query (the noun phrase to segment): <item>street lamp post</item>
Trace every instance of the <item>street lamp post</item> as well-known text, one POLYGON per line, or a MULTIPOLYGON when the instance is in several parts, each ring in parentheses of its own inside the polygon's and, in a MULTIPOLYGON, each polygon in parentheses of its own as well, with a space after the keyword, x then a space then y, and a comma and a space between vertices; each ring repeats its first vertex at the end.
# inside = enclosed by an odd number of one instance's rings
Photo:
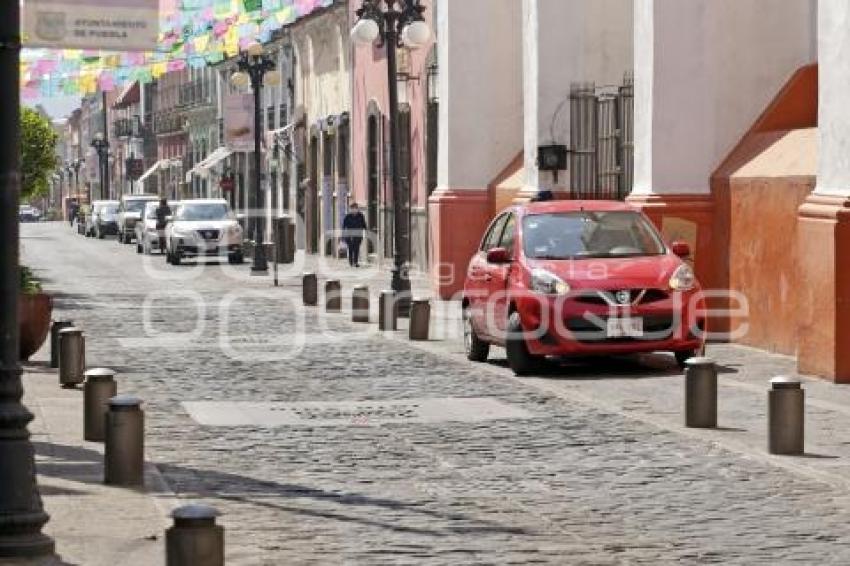
POLYGON ((109 186, 108 159, 109 143, 102 133, 96 133, 91 145, 97 153, 100 173, 101 199, 109 199, 109 186))
POLYGON ((21 403, 23 395, 22 371, 19 361, 18 303, 19 297, 19 225, 17 217, 21 178, 20 113, 20 3, 16 1, 0 2, 0 75, 4 79, 0 84, 0 138, 3 142, 0 146, 0 557, 35 557, 53 554, 54 541, 40 531, 49 519, 43 508, 36 481, 33 446, 26 426, 34 417, 21 403))
MULTIPOLYGON (((75 178, 75 188, 78 195, 80 191, 79 176, 79 172, 84 160, 80 159, 76 159, 73 163, 72 166, 74 170, 75 178)), ((92 201, 92 196, 90 187, 89 186, 88 197, 88 201, 90 205, 92 201)))
POLYGON ((410 195, 402 190, 399 165, 400 161, 399 102, 398 90, 397 49, 403 46, 414 48, 424 46, 430 38, 431 31, 423 17, 424 8, 418 0, 363 0, 362 6, 356 13, 359 19, 350 33, 357 43, 371 44, 379 40, 379 46, 386 46, 389 96, 390 166, 393 199, 394 225, 394 264, 390 288, 395 292, 399 312, 405 314, 409 311, 411 288, 409 273, 410 230, 408 210, 410 195))
POLYGON ((265 54, 261 45, 255 43, 246 51, 242 53, 237 63, 239 71, 233 74, 231 78, 232 84, 240 89, 251 85, 254 98, 254 178, 256 217, 254 224, 255 232, 255 241, 253 263, 251 268, 252 274, 261 275, 269 273, 264 244, 265 236, 264 220, 265 216, 264 202, 261 185, 262 158, 261 154, 262 134, 262 89, 264 85, 273 86, 280 83, 280 74, 275 70, 276 65, 273 59, 265 54))

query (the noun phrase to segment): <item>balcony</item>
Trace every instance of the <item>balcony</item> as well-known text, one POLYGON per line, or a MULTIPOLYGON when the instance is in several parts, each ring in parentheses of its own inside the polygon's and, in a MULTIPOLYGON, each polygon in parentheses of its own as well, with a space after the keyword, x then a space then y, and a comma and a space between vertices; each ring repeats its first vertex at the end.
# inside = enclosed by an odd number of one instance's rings
POLYGON ((113 129, 113 134, 116 138, 139 137, 142 135, 142 130, 139 117, 138 116, 131 118, 122 118, 114 120, 113 129))
POLYGON ((182 114, 173 112, 161 112, 154 114, 153 122, 155 134, 160 135, 182 132, 183 128, 184 118, 182 114))
POLYGON ((212 105, 211 89, 209 85, 205 85, 202 79, 195 79, 181 86, 179 92, 179 106, 184 109, 188 109, 203 106, 212 105))

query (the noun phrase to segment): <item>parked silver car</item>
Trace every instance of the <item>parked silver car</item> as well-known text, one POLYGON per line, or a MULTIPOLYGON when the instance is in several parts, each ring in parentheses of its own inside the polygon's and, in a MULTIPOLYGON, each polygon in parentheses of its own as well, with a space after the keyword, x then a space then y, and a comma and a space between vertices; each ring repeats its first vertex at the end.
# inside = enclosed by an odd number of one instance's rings
POLYGON ((181 201, 174 211, 173 216, 166 229, 167 262, 178 266, 182 259, 192 257, 207 257, 211 256, 226 257, 231 264, 240 264, 244 261, 243 248, 243 231, 229 205, 225 199, 197 199, 181 201))
POLYGON ((93 201, 91 208, 91 213, 86 216, 85 236, 94 237, 102 239, 107 235, 112 235, 117 234, 117 213, 119 205, 119 201, 93 201))
POLYGON ((145 206, 149 202, 155 202, 159 200, 159 197, 155 195, 124 195, 121 199, 118 210, 117 219, 117 225, 118 239, 119 243, 130 244, 135 236, 135 225, 141 219, 145 206))
MULTIPOLYGON (((137 253, 149 255, 155 251, 160 250, 165 254, 165 227, 158 229, 156 212, 159 206, 159 201, 155 201, 146 203, 142 219, 135 224, 135 234, 137 245, 137 253)), ((168 205, 173 213, 179 203, 178 201, 169 201, 168 205)))

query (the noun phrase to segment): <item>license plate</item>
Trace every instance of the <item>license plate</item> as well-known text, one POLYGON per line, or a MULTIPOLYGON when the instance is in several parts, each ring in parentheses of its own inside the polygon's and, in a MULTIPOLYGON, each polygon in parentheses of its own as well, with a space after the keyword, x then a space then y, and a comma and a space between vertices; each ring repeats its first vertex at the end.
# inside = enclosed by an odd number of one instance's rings
POLYGON ((609 318, 607 321, 607 338, 620 338, 627 337, 634 338, 643 336, 644 332, 643 327, 643 318, 609 318))

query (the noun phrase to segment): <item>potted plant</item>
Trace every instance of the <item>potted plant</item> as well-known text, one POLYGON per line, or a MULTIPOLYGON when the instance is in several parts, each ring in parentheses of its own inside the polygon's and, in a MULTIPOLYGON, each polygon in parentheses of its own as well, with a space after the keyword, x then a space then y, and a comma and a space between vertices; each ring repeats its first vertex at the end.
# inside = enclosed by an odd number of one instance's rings
POLYGON ((18 311, 19 320, 20 352, 20 359, 25 362, 42 346, 48 334, 52 315, 52 300, 50 296, 42 292, 41 285, 34 277, 29 268, 20 266, 20 287, 18 311))

